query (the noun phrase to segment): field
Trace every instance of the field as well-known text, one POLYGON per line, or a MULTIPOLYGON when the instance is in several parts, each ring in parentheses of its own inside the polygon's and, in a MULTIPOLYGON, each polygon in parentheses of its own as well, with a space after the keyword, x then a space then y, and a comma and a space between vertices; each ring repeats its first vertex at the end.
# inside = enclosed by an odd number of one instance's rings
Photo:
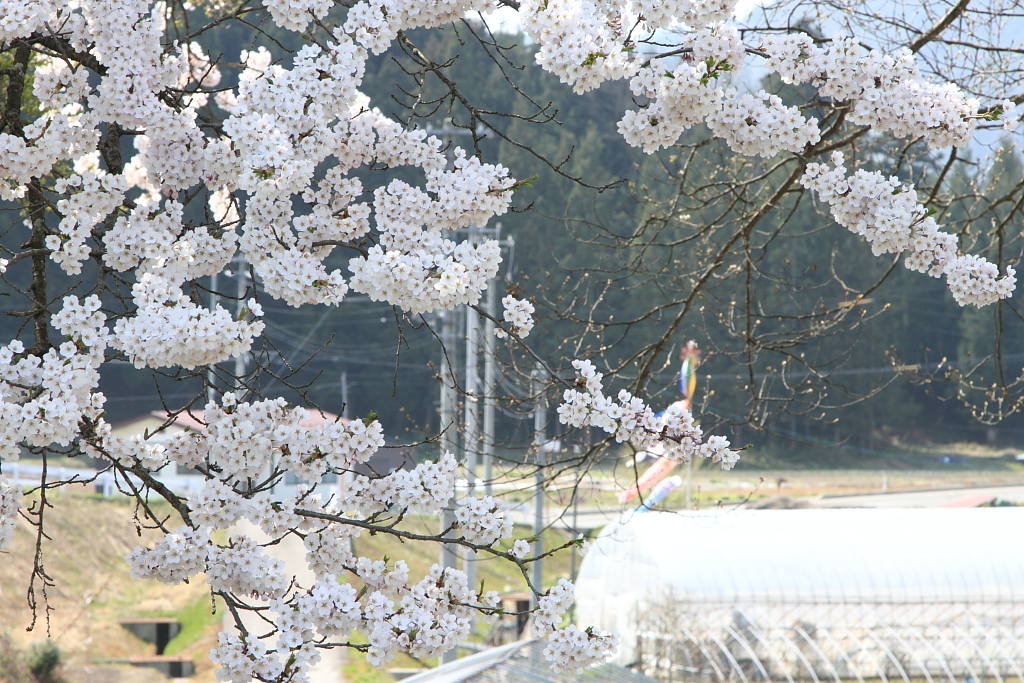
MULTIPOLYGON (((50 637, 63 652, 65 679, 70 683, 148 683, 168 680, 157 672, 108 661, 150 655, 154 648, 118 625, 118 619, 130 617, 174 616, 183 628, 167 647, 167 655, 183 655, 195 662, 197 675, 189 680, 195 683, 213 683, 213 667, 206 655, 215 642, 223 611, 216 609, 201 575, 188 585, 167 586, 157 582, 130 579, 124 557, 139 543, 151 543, 159 536, 151 530, 137 529, 131 520, 132 507, 126 500, 74 493, 58 494, 53 508, 46 511, 46 523, 50 539, 43 542, 44 569, 54 584, 47 589, 48 618, 39 589, 38 623, 29 631, 33 616, 25 599, 35 551, 34 529, 21 519, 12 546, 0 556, 0 636, 5 636, 15 648, 23 650, 50 637)), ((430 549, 402 543, 390 537, 365 535, 354 542, 357 555, 406 559, 413 579, 421 575, 438 559, 430 549)), ((524 579, 497 560, 480 561, 478 578, 490 589, 506 592, 525 589, 524 579)), ((392 680, 386 673, 376 671, 358 652, 350 656, 346 665, 347 679, 372 683, 392 680)), ((569 574, 571 555, 563 553, 545 563, 545 576, 549 583, 569 574)), ((569 539, 564 532, 550 531, 544 538, 549 547, 569 539)), ((415 667, 434 663, 398 658, 389 667, 415 667)), ((516 528, 516 537, 529 536, 528 528, 516 528)), ((473 638, 479 642, 487 632, 481 627, 473 638)), ((426 530, 429 520, 415 520, 426 530)))
MULTIPOLYGON (((159 535, 134 523, 129 501, 86 494, 69 488, 66 493, 53 492, 55 506, 45 512, 49 537, 42 545, 45 572, 53 581, 44 591, 37 578, 36 593, 40 605, 35 626, 28 632, 33 617, 25 601, 35 553, 33 528, 21 519, 11 549, 0 557, 0 634, 14 647, 24 649, 50 636, 64 654, 64 677, 70 683, 144 683, 167 680, 154 671, 130 667, 113 661, 152 654, 152 646, 131 635, 116 622, 125 617, 174 616, 183 627, 165 653, 189 657, 196 665, 195 683, 213 683, 213 671, 206 655, 215 642, 222 616, 201 577, 187 585, 173 586, 130 579, 123 557, 139 543, 151 544, 159 535)), ((807 504, 824 495, 1004 485, 1024 485, 1024 468, 1013 451, 948 447, 940 450, 902 451, 901 457, 888 459, 877 469, 810 469, 800 458, 753 454, 735 471, 725 472, 706 464, 693 473, 692 499, 698 510, 782 497, 807 504)), ((633 481, 633 467, 619 466, 618 471, 594 470, 575 489, 580 510, 623 510, 614 495, 633 481)), ((436 549, 383 536, 364 535, 354 541, 357 555, 406 559, 413 578, 421 576, 436 560, 436 549)), ((503 592, 522 590, 526 585, 510 565, 486 559, 478 563, 479 578, 491 589, 503 592)), ((519 479, 507 473, 497 487, 505 499, 522 503, 522 519, 529 519, 532 478, 519 479)), ((360 654, 353 653, 347 658, 343 672, 351 683, 389 683, 390 677, 368 665, 360 654)), ((547 510, 571 510, 576 479, 567 471, 547 490, 547 510)), ((544 564, 547 584, 569 575, 580 562, 566 551, 544 564)), ((669 510, 685 507, 685 490, 680 486, 661 505, 669 510)), ((567 541, 570 535, 555 528, 546 534, 547 547, 567 541)), ((388 667, 404 668, 435 664, 399 657, 388 667)), ((433 531, 436 519, 409 519, 416 530, 433 531)), ((529 537, 528 527, 518 526, 515 537, 529 537)), ((486 635, 482 626, 472 639, 478 642, 486 635)), ((672 474, 685 476, 685 468, 680 466, 672 474)), ((3 658, 4 639, 0 637, 0 662, 3 658)))

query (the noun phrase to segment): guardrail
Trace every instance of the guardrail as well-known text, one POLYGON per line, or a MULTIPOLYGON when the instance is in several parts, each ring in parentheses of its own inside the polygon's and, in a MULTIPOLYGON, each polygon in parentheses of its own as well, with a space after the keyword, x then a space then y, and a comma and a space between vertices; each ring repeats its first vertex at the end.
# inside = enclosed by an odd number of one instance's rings
MULTIPOLYGON (((102 471, 86 468, 53 467, 49 465, 46 469, 46 482, 51 483, 60 483, 59 490, 64 492, 69 485, 92 486, 96 493, 102 493, 104 497, 123 494, 118 487, 125 488, 125 475, 108 470, 102 471)), ((40 464, 4 463, 2 475, 11 483, 21 485, 25 490, 38 487, 43 477, 43 468, 40 464)), ((154 478, 176 493, 182 494, 201 489, 205 483, 205 478, 199 475, 163 474, 157 473, 154 478)), ((133 475, 127 475, 129 481, 133 486, 142 487, 142 481, 133 475)))
MULTIPOLYGON (((124 473, 86 468, 54 467, 47 466, 46 471, 46 482, 59 485, 59 491, 65 491, 70 486, 91 487, 91 491, 110 497, 117 495, 131 495, 133 488, 142 488, 143 481, 130 473, 126 484, 124 473)), ((43 466, 15 462, 3 464, 1 476, 27 490, 38 487, 42 478, 43 466)), ((180 474, 173 471, 167 473, 166 469, 153 475, 156 480, 178 495, 185 495, 203 488, 207 480, 204 476, 197 474, 180 474)), ((274 488, 275 496, 282 499, 293 495, 297 492, 297 483, 278 483, 274 488)), ((339 493, 338 482, 320 484, 317 489, 325 500, 339 493)))

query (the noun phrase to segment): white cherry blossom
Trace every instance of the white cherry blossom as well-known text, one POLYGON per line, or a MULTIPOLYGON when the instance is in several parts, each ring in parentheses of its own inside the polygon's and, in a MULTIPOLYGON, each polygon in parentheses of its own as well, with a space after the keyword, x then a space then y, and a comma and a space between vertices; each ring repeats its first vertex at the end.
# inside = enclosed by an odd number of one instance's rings
MULTIPOLYGON (((474 615, 495 615, 501 600, 493 590, 475 593, 464 572, 435 565, 423 576, 411 576, 407 562, 355 556, 351 543, 362 527, 391 514, 437 516, 455 497, 459 463, 451 453, 383 476, 354 475, 343 491, 325 488, 324 476, 345 477, 384 446, 384 425, 372 418, 307 426, 310 413, 283 400, 225 394, 194 413, 201 429, 119 438, 102 416, 106 397, 98 390, 101 364, 116 354, 141 367, 195 370, 247 353, 265 328, 258 299, 266 295, 293 306, 341 304, 351 289, 415 314, 476 303, 502 263, 497 241, 452 239, 458 229, 483 225, 509 211, 518 184, 509 169, 456 147, 446 156, 442 140, 386 116, 361 92, 368 56, 385 52, 404 30, 437 27, 495 7, 493 0, 362 0, 350 4, 337 25, 289 56, 260 45, 237 54, 238 85, 225 86, 229 73, 202 36, 173 42, 168 4, 149 0, 0 0, 0 43, 8 45, 39 32, 72 48, 34 55, 31 65, 38 116, 0 133, 0 201, 24 200, 37 180, 54 197, 42 253, 67 275, 80 276, 90 260, 117 273, 132 295, 122 310, 110 311, 108 293, 65 297, 49 319, 54 339, 30 349, 18 338, 0 346, 0 461, 15 461, 25 446, 79 448, 135 482, 173 463, 205 473, 206 486, 178 500, 182 525, 127 555, 131 576, 176 584, 204 573, 211 589, 264 602, 274 638, 222 632, 211 654, 221 681, 302 680, 319 657, 320 638, 345 638, 352 628, 367 636, 370 662, 381 666, 399 653, 431 659, 469 636, 474 615), (199 301, 197 279, 220 273, 238 252, 253 267, 257 290, 241 318, 199 301), (274 544, 289 535, 301 536, 314 583, 302 586, 254 538, 217 534, 244 520, 259 526, 274 544), (99 143, 116 127, 133 140, 134 152, 119 169, 99 143), (272 491, 285 475, 301 482, 287 498, 272 491), (369 168, 403 171, 402 180, 376 181, 369 168)), ((741 37, 729 0, 521 0, 521 27, 536 45, 535 62, 580 94, 610 81, 627 79, 638 104, 622 114, 617 128, 627 143, 650 154, 671 146, 688 130, 701 125, 737 155, 769 157, 785 153, 811 156, 799 182, 827 205, 836 222, 864 238, 876 254, 904 254, 907 268, 945 279, 956 302, 981 306, 1012 296, 1015 272, 960 249, 955 235, 942 230, 909 184, 866 169, 849 170, 838 151, 828 164, 815 162, 819 122, 765 90, 755 92, 733 77, 750 63, 849 109, 846 122, 895 139, 922 139, 933 149, 968 146, 982 118, 1015 130, 1021 114, 1012 101, 982 104, 955 84, 929 80, 910 51, 869 50, 851 35, 816 43, 804 33, 741 37), (658 58, 643 36, 673 41, 658 58)), ((588 361, 575 360, 576 380, 557 409, 560 422, 574 428, 595 427, 644 451, 660 447, 673 460, 706 457, 728 469, 740 457, 723 436, 705 436, 688 410, 673 405, 661 417, 629 391, 606 397, 601 373, 588 361)), ((578 672, 616 649, 618 636, 561 624, 573 600, 573 584, 563 580, 539 596, 533 624, 555 669, 578 672)), ((458 500, 453 541, 489 547, 514 533, 510 517, 495 498, 458 500)), ((335 7, 329 0, 264 0, 269 20, 286 32, 312 31, 335 7)), ((534 329, 534 304, 508 295, 502 299, 504 326, 523 340, 534 329)), ((20 505, 21 488, 0 482, 0 551, 11 542, 20 505)), ((508 553, 519 561, 530 557, 530 542, 517 538, 508 553)), ((0 275, 17 265, 13 257, 0 259, 0 275)))
POLYGON ((16 484, 11 485, 0 479, 0 552, 4 551, 9 545, 13 536, 16 527, 22 493, 21 487, 16 484))
POLYGON ((725 437, 714 435, 704 440, 702 430, 696 425, 690 412, 676 404, 671 405, 660 418, 640 399, 623 390, 619 392, 615 401, 603 394, 602 376, 589 361, 577 360, 572 362, 577 374, 576 388, 566 389, 563 394, 563 402, 556 408, 561 423, 574 427, 593 426, 613 435, 617 442, 629 442, 639 450, 663 449, 664 457, 684 461, 694 457, 703 457, 720 464, 723 469, 731 469, 739 459, 739 453, 731 449, 729 442, 725 437))
MULTIPOLYGON (((533 304, 528 301, 518 299, 512 296, 507 296, 502 299, 504 320, 521 339, 527 337, 534 326, 535 322, 532 315, 535 311, 533 304)), ((495 328, 495 337, 504 338, 508 336, 507 332, 500 328, 495 328)))

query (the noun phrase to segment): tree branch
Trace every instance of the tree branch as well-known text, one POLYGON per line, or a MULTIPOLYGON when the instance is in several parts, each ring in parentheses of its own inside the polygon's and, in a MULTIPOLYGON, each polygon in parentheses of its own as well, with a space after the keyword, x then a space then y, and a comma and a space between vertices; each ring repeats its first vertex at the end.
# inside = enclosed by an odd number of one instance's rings
POLYGON ((933 40, 965 11, 971 0, 959 0, 942 18, 927 31, 912 42, 909 48, 912 52, 917 53, 926 45, 933 40))

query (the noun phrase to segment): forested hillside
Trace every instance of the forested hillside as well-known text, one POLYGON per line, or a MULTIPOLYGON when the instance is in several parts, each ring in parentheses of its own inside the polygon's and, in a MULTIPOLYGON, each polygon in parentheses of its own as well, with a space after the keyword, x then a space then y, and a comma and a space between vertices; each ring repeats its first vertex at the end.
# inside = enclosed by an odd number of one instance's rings
MULTIPOLYGON (((617 373, 612 386, 627 387, 641 367, 663 389, 651 401, 662 407, 676 400, 677 350, 691 338, 704 350, 697 405, 704 423, 756 447, 782 448, 786 440, 883 454, 894 442, 984 442, 1007 447, 1024 440, 1024 423, 1014 414, 993 428, 974 418, 996 421, 991 414, 973 414, 959 398, 965 378, 979 387, 980 406, 993 371, 992 353, 1001 353, 1001 371, 1012 377, 1024 366, 1024 335, 1014 300, 979 309, 955 305, 942 281, 894 267, 892 259, 874 257, 863 240, 834 225, 827 212, 797 192, 782 195, 778 211, 752 233, 739 258, 723 267, 691 301, 688 292, 721 237, 718 227, 743 220, 744 202, 769 193, 782 182, 771 162, 737 157, 699 126, 674 148, 649 157, 626 145, 615 123, 632 96, 624 82, 579 97, 532 63, 532 46, 519 36, 491 36, 478 24, 409 33, 418 50, 453 74, 479 111, 512 111, 516 115, 486 117, 497 132, 479 141, 484 161, 505 164, 518 179, 537 177, 516 193, 516 211, 501 217, 502 234, 515 240, 503 264, 538 308, 538 329, 529 340, 541 357, 555 359, 590 354, 617 373), (501 43, 504 64, 480 48, 479 40, 501 43), (514 82, 521 96, 510 107, 506 79, 514 82), (998 327, 1003 333, 998 350, 990 343, 998 327), (681 324, 668 325, 685 305, 681 324), (732 183, 741 173, 757 181, 732 183), (559 125, 538 125, 552 117, 559 125)), ((267 333, 261 361, 269 367, 262 380, 267 392, 340 413, 346 382, 350 416, 378 413, 392 438, 415 442, 437 428, 439 346, 435 318, 412 317, 361 295, 349 295, 354 305, 295 309, 275 300, 265 300, 267 333)), ((949 166, 923 148, 894 149, 866 140, 859 154, 905 154, 904 182, 946 174, 965 194, 987 196, 993 204, 982 221, 964 222, 980 211, 953 196, 933 198, 935 209, 968 240, 985 241, 987 222, 1021 223, 1014 201, 995 201, 1023 173, 1018 149, 1001 147, 991 172, 969 162, 949 166)), ((430 102, 446 93, 434 76, 412 77, 418 57, 398 42, 388 53, 370 59, 363 87, 373 106, 401 120, 411 102, 430 102), (408 97, 392 99, 397 81, 408 97)), ((100 389, 107 394, 108 419, 115 423, 195 393, 172 376, 122 365, 106 365, 100 389)), ((236 63, 242 50, 294 39, 268 24, 245 34, 238 25, 218 35, 223 61, 236 63)), ((499 415, 499 435, 508 446, 529 441, 528 407, 510 401, 499 415)), ((430 125, 476 126, 460 101, 438 98, 430 125)), ((522 375, 510 371, 498 394, 514 398, 524 394, 522 375)), ((4 314, 1 335, 13 337, 27 318, 4 314)), ((8 205, 0 215, 4 230, 20 230, 17 209, 8 205)), ((217 287, 227 297, 235 296, 235 280, 221 275, 217 287)), ((49 282, 49 296, 58 299, 73 280, 49 282)), ((501 346, 504 362, 528 369, 522 357, 501 346)), ((769 81, 764 86, 785 96, 788 86, 769 81)), ((468 136, 455 136, 455 145, 472 145, 468 136)), ((14 304, 0 301, 6 313, 16 313, 14 304)), ((990 153, 982 146, 960 155, 990 153)))

